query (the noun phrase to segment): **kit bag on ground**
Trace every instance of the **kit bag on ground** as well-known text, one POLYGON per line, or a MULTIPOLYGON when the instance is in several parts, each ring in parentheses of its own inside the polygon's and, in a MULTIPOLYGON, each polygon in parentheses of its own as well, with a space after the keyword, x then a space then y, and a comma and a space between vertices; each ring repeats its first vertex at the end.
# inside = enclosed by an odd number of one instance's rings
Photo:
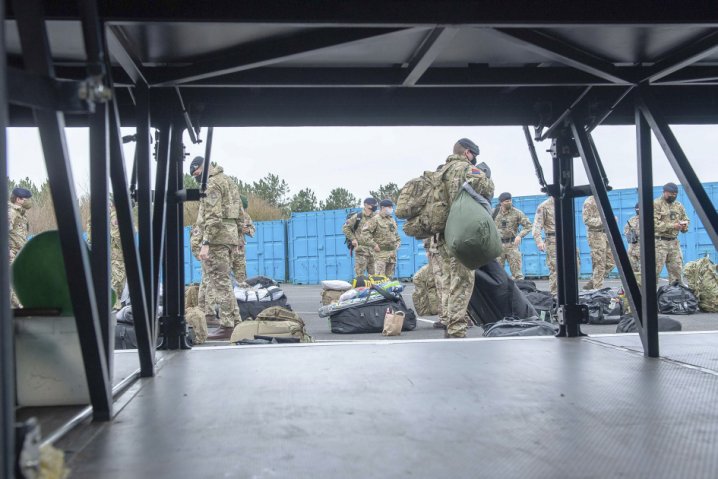
POLYGON ((588 324, 617 324, 623 312, 622 302, 615 291, 608 287, 597 290, 587 290, 579 292, 579 304, 583 304, 587 306, 589 311, 588 324))
POLYGON ((524 336, 555 336, 559 329, 554 325, 545 321, 539 320, 520 320, 507 318, 485 326, 484 337, 501 337, 524 336))
POLYGON ((345 334, 374 333, 381 333, 384 328, 384 319, 388 308, 395 312, 400 311, 404 312, 405 316, 402 327, 402 331, 410 331, 415 329, 417 323, 414 311, 408 308, 400 294, 393 294, 376 287, 372 288, 384 296, 384 300, 367 303, 358 303, 352 306, 336 311, 329 317, 332 333, 345 334))
POLYGON ((404 233, 418 239, 425 239, 443 231, 449 212, 448 194, 443 183, 443 173, 452 166, 446 166, 437 171, 425 171, 422 176, 412 179, 403 186, 399 193, 395 213, 398 218, 407 220, 403 226, 404 233))
POLYGON ((405 317, 405 311, 395 311, 388 309, 385 314, 384 323, 382 334, 385 336, 396 336, 400 335, 405 317))
POLYGON ((465 266, 470 269, 475 269, 494 261, 502 254, 502 243, 494 221, 491 217, 490 210, 490 203, 473 189, 468 183, 464 183, 456 198, 452 204, 444 232, 444 236, 449 253, 465 266))
MULTIPOLYGON (((638 330, 633 314, 624 314, 621 318, 617 326, 616 333, 633 333, 638 332, 638 330)), ((667 316, 658 315, 658 331, 666 332, 667 331, 682 331, 682 326, 680 322, 667 316)))
POLYGON ((659 312, 663 314, 678 314, 682 315, 693 314, 698 311, 698 300, 691 290, 686 286, 678 282, 675 282, 669 285, 665 285, 660 287, 657 292, 658 306, 659 312))
POLYGON ((190 328, 190 336, 192 343, 197 345, 205 342, 208 334, 206 319, 204 314, 199 307, 190 307, 186 309, 185 316, 186 323, 190 328))
POLYGON ((534 281, 522 279, 524 280, 514 280, 516 285, 522 292, 527 293, 539 291, 538 290, 536 285, 534 281))
POLYGON ((324 289, 321 293, 321 305, 327 305, 338 302, 340 298, 344 291, 332 290, 324 289))
POLYGON ((115 327, 115 350, 128 349, 137 349, 138 345, 134 325, 132 324, 118 322, 115 327))
POLYGON ((484 325, 497 322, 506 317, 523 318, 533 318, 538 316, 537 312, 525 296, 523 292, 519 290, 514 281, 495 260, 474 271, 475 278, 474 287, 467 311, 472 320, 476 323, 484 325))
POLYGON ((298 338, 300 342, 314 342, 313 338, 306 332, 305 324, 301 317, 296 313, 286 308, 275 306, 266 309, 259 314, 256 320, 251 320, 243 321, 236 325, 230 338, 230 342, 236 343, 242 340, 252 340, 259 336, 271 337, 298 338))
POLYGON ((539 318, 547 320, 556 312, 556 306, 554 298, 552 294, 546 291, 536 290, 536 291, 524 293, 527 300, 534 308, 539 318))
POLYGON ((692 289, 697 299, 700 310, 707 312, 718 312, 718 273, 716 270, 716 266, 707 256, 700 259, 687 263, 684 270, 684 277, 688 286, 692 289))
POLYGON ((417 314, 422 316, 427 315, 438 315, 439 303, 438 293, 436 289, 436 281, 429 264, 425 264, 413 275, 414 290, 412 293, 413 304, 417 314))
POLYGON ((244 282, 251 286, 255 286, 259 284, 262 288, 268 288, 271 286, 278 286, 279 283, 272 279, 268 277, 259 275, 255 277, 249 278, 244 282))

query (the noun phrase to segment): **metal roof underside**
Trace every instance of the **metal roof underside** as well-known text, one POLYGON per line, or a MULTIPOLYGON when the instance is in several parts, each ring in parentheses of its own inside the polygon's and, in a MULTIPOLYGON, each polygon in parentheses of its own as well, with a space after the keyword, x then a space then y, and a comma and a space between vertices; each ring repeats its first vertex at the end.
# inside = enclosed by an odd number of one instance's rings
MULTIPOLYGON (((113 60, 113 76, 125 123, 133 123, 131 90, 137 81, 150 84, 155 117, 168 111, 178 101, 174 87, 178 87, 194 122, 205 125, 446 125, 459 124, 510 125, 552 122, 588 88, 583 115, 600 118, 628 90, 640 84, 652 86, 668 120, 675 123, 718 123, 718 8, 708 2, 689 8, 672 1, 655 8, 632 8, 630 2, 607 2, 563 8, 552 1, 538 9, 534 2, 430 2, 314 2, 302 7, 303 2, 212 2, 211 10, 186 1, 161 1, 152 3, 103 1, 99 3, 113 60)), ((85 76, 83 36, 74 6, 48 5, 47 27, 58 78, 81 79, 85 76)), ((6 22, 6 41, 10 65, 22 66, 21 47, 11 9, 6 22)), ((622 101, 606 119, 607 123, 633 123, 632 101, 622 101)), ((13 107, 10 115, 15 125, 31 122, 29 110, 13 107)), ((68 123, 82 123, 85 119, 68 117, 68 123)))

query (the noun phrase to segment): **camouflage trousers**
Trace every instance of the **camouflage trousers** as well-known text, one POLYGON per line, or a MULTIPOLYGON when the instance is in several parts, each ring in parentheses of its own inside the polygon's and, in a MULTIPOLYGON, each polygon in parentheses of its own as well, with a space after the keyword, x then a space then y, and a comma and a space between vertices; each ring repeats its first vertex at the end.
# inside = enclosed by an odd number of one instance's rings
POLYGON ((465 337, 468 327, 468 321, 467 310, 473 290, 475 277, 473 271, 465 267, 455 258, 450 255, 445 244, 439 245, 439 253, 445 263, 445 270, 449 273, 442 276, 445 301, 446 306, 444 310, 447 318, 447 329, 446 333, 448 337, 461 338, 465 337))
POLYGON ((235 249, 232 253, 232 271, 234 275, 235 279, 238 283, 242 283, 246 281, 247 277, 246 268, 246 254, 245 247, 235 249))
POLYGON ((390 279, 394 277, 395 270, 396 266, 396 256, 394 255, 389 257, 374 257, 374 270, 376 275, 381 275, 385 276, 390 279))
POLYGON ((589 245, 591 250, 592 272, 592 276, 583 289, 601 289, 603 286, 603 282, 615 265, 611 250, 608 243, 608 239, 606 233, 602 232, 596 232, 588 231, 587 235, 589 245))
POLYGON ((640 250, 640 243, 630 243, 627 251, 630 263, 635 274, 641 271, 640 250))
POLYGON ((197 298, 197 307, 206 315, 215 315, 213 308, 210 304, 215 304, 210 301, 207 301, 208 283, 208 274, 206 273, 205 262, 202 262, 202 275, 198 291, 197 298))
POLYGON ((683 259, 679 241, 677 239, 669 241, 663 240, 656 238, 655 242, 656 268, 656 275, 658 278, 665 264, 669 274, 669 282, 682 281, 682 275, 683 259))
POLYGON ((448 304, 448 298, 445 286, 448 282, 448 275, 449 273, 444 258, 438 252, 430 254, 429 261, 431 270, 433 273, 438 299, 438 318, 441 323, 445 325, 448 323, 446 312, 448 304))
POLYGON ((355 276, 370 275, 376 274, 375 267, 375 262, 373 254, 366 254, 357 252, 355 255, 355 262, 354 266, 355 272, 355 276))
POLYGON ((420 315, 434 315, 438 314, 438 308, 440 303, 436 288, 436 283, 434 274, 431 268, 431 264, 427 264, 418 270, 413 277, 414 289, 412 296, 415 312, 420 315))
POLYGON ((116 301, 112 308, 119 309, 120 305, 120 301, 126 282, 126 272, 121 251, 118 255, 114 250, 111 255, 111 286, 116 296, 116 301))
POLYGON ((507 260, 508 262, 512 277, 516 280, 520 280, 524 279, 524 275, 522 273, 522 255, 517 246, 515 246, 513 242, 502 244, 502 255, 496 259, 503 269, 507 260))
POLYGON ((545 242, 546 264, 549 270, 549 288, 552 295, 557 295, 558 291, 557 275, 556 242, 555 237, 546 236, 545 242))
POLYGON ((241 322, 237 301, 235 297, 230 276, 231 258, 233 246, 227 245, 209 245, 209 258, 203 262, 203 280, 205 275, 207 279, 205 294, 205 310, 214 306, 218 306, 220 325, 228 327, 234 327, 236 323, 241 322))

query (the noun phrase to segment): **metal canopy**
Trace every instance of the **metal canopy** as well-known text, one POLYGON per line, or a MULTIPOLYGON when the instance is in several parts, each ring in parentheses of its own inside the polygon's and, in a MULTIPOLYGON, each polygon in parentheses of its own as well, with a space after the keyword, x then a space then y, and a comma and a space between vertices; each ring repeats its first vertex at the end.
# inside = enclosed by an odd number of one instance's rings
MULTIPOLYGON (((605 1, 595 8, 526 2, 502 2, 501 7, 467 2, 443 2, 441 10, 432 2, 323 2, 313 9, 291 2, 213 2, 211 8, 200 9, 192 2, 155 2, 150 10, 145 3, 100 1, 98 9, 108 31, 115 85, 122 87, 117 93, 123 125, 134 124, 133 96, 127 93, 141 77, 152 90, 152 105, 166 105, 173 92, 163 92, 178 85, 194 123, 219 126, 346 125, 515 125, 554 121, 586 85, 594 87, 585 100, 595 110, 608 108, 626 86, 640 84, 662 86, 657 99, 670 123, 715 123, 718 103, 718 10, 709 2, 685 6, 635 7, 625 2, 605 1)), ((86 74, 81 25, 73 5, 51 2, 46 11, 48 36, 58 78, 82 80, 86 74)), ((21 66, 19 37, 12 7, 8 9, 6 32, 9 65, 21 66)), ((620 107, 604 121, 615 124, 633 124, 633 109, 620 107)), ((11 125, 31 124, 29 115, 13 105, 10 112, 11 125)), ((68 118, 68 124, 82 124, 86 118, 68 118)))

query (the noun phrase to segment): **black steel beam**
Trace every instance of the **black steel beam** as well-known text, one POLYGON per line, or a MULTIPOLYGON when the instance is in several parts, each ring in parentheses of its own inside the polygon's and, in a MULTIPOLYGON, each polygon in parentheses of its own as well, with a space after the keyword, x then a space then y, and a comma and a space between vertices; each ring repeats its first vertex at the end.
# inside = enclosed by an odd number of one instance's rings
MULTIPOLYGON (((112 304, 110 290, 111 283, 110 278, 110 237, 109 202, 109 186, 108 182, 109 172, 109 116, 106 104, 96 104, 94 113, 90 117, 90 127, 89 131, 90 145, 91 232, 91 262, 96 301, 109 372, 111 377, 113 359, 114 331, 110 331, 112 304)), ((123 291, 116 291, 116 295, 121 295, 123 291)))
POLYGON ((715 31, 697 40, 690 41, 687 45, 680 48, 670 54, 662 60, 654 64, 650 69, 650 74, 643 78, 643 82, 654 82, 697 62, 718 50, 718 31, 715 31))
MULTIPOLYGON (((238 2, 234 0, 214 0, 211 8, 198 8, 197 3, 187 0, 157 0, 150 9, 143 0, 99 0, 100 12, 107 21, 215 22, 272 23, 286 22, 296 25, 363 25, 372 24, 395 25, 458 24, 510 26, 596 25, 631 25, 678 24, 716 25, 718 21, 715 3, 709 0, 700 0, 689 3, 661 3, 660 7, 650 8, 643 2, 627 2, 619 0, 605 0, 600 5, 589 8, 583 3, 545 2, 539 6, 528 0, 510 2, 478 2, 470 0, 445 1, 438 7, 436 2, 425 0, 347 0, 340 2, 305 3, 301 2, 283 2, 280 9, 276 2, 238 2)), ((62 2, 49 2, 48 9, 52 19, 69 19, 76 14, 62 2)))
POLYGON ((177 75, 159 75, 150 79, 150 83, 154 86, 170 86, 179 85, 189 82, 257 68, 278 63, 325 48, 341 46, 350 43, 357 42, 400 31, 403 29, 369 28, 322 28, 302 32, 279 39, 275 38, 238 46, 231 51, 218 54, 215 58, 199 61, 188 67, 183 67, 177 75))
POLYGON ((586 97, 591 90, 590 86, 582 90, 582 91, 578 96, 547 129, 538 140, 541 141, 554 136, 558 130, 565 127, 566 120, 581 103, 586 97))
POLYGON ((13 104, 30 108, 41 109, 53 111, 61 111, 67 113, 88 113, 88 104, 80 98, 80 91, 83 87, 82 82, 70 80, 59 80, 45 76, 35 74, 15 68, 7 68, 7 79, 8 101, 13 104))
MULTIPOLYGON (((152 299, 155 304, 155 312, 159 309, 158 301, 160 272, 164 267, 165 246, 167 213, 168 169, 170 158, 170 147, 174 136, 182 133, 173 131, 172 123, 168 122, 160 125, 156 157, 157 165, 155 177, 155 185, 153 203, 153 238, 154 242, 153 269, 153 280, 152 284, 155 294, 152 299)), ((155 338, 157 332, 155 327, 155 338)))
POLYGON ((643 87, 639 90, 638 103, 641 112, 645 117, 684 189, 714 245, 718 249, 718 215, 714 206, 671 129, 664 117, 651 91, 647 87, 643 87))
POLYGON ((150 330, 151 343, 154 344, 154 326, 156 315, 155 289, 153 280, 154 274, 154 253, 152 203, 150 133, 149 87, 143 82, 138 82, 135 91, 137 113, 135 161, 134 171, 137 181, 136 197, 137 197, 139 249, 141 268, 147 301, 148 318, 152 326, 150 330))
POLYGON ((131 45, 131 41, 127 36, 121 26, 117 25, 112 25, 107 28, 107 43, 109 51, 114 59, 119 63, 122 68, 134 84, 142 83, 147 84, 147 83, 141 62, 137 57, 131 45))
POLYGON ((583 162, 586 173, 590 183, 592 193, 595 199, 602 222, 605 227, 610 247, 630 304, 634 311, 641 316, 641 297, 638 284, 630 263, 626 249, 623 242, 623 236, 619 228, 610 203, 601 160, 590 137, 586 132, 584 126, 571 121, 571 128, 575 141, 583 162))
MULTIPOLYGON (((9 250, 8 235, 8 223, 7 208, 3 206, 0 210, 0 252, 4 252, 0 255, 0 477, 13 478, 15 471, 15 400, 14 328, 13 319, 10 308, 10 271, 9 256, 5 252, 9 250)), ((5 0, 0 0, 0 172, 5 175, 7 171, 7 126, 8 122, 7 111, 6 67, 5 30, 5 0)), ((9 198, 7 181, 0 181, 0 199, 9 198)))
POLYGON ((114 101, 110 113, 110 175, 117 218, 122 247, 127 282, 132 306, 135 330, 137 338, 141 377, 150 377, 154 375, 154 345, 151 340, 150 321, 148 313, 146 290, 144 283, 137 246, 135 242, 132 209, 127 183, 122 146, 119 114, 114 101))
POLYGON ((403 86, 411 86, 415 85, 445 48, 450 44, 459 30, 457 27, 435 27, 427 36, 414 57, 411 61, 408 67, 409 71, 403 81, 403 86))
POLYGON ((545 33, 529 29, 521 29, 499 28, 494 31, 522 46, 529 50, 540 54, 547 58, 575 68, 616 84, 626 84, 631 83, 619 75, 615 66, 608 61, 599 58, 563 41, 553 37, 545 33))
POLYGON ((657 285, 655 245, 655 236, 653 192, 652 157, 652 140, 650 127, 637 106, 635 112, 637 151, 638 186, 640 221, 641 285, 641 314, 639 318, 634 310, 634 316, 640 329, 645 355, 649 357, 659 357, 659 346, 657 298, 656 289, 657 285))
POLYGON ((213 139, 213 132, 214 128, 210 126, 208 129, 207 138, 205 144, 205 152, 203 168, 201 175, 200 187, 199 190, 200 196, 204 195, 206 190, 209 171, 210 164, 211 160, 211 155, 213 139))
MULTIPOLYGON (((111 384, 98 314, 87 246, 81 235, 80 219, 64 131, 64 117, 62 113, 45 110, 34 109, 34 116, 40 135, 56 216, 69 289, 73 307, 93 411, 94 420, 110 420, 112 407, 111 384)), ((31 73, 52 78, 54 74, 51 61, 49 45, 42 14, 42 2, 38 0, 15 0, 13 4, 17 19, 22 48, 26 67, 31 73)))

